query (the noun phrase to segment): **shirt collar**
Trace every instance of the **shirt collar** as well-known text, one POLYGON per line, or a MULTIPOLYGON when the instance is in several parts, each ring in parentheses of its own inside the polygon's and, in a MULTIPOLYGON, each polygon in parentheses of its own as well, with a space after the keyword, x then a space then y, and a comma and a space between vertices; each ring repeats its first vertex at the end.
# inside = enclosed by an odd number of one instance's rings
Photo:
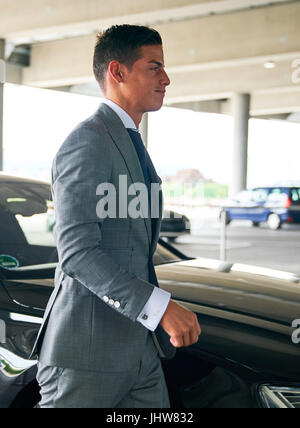
POLYGON ((118 116, 126 128, 130 128, 135 130, 138 131, 134 122, 127 112, 118 105, 112 101, 108 99, 104 98, 101 102, 109 106, 118 116))

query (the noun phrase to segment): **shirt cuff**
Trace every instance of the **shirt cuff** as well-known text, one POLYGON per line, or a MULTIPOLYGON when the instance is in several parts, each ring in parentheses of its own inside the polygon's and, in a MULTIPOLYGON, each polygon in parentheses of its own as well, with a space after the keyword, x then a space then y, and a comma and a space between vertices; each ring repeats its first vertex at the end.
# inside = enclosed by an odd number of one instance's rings
POLYGON ((157 287, 155 287, 152 294, 137 319, 138 323, 139 322, 150 331, 154 332, 158 326, 166 310, 171 298, 171 294, 157 287))

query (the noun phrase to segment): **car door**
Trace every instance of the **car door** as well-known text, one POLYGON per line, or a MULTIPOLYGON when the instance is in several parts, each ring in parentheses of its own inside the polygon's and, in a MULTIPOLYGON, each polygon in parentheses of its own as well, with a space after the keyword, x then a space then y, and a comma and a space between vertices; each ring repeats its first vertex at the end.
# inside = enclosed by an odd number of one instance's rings
POLYGON ((289 216, 291 216, 294 222, 299 223, 300 223, 300 188, 295 188, 297 187, 290 189, 290 206, 288 207, 289 211, 289 216))
POLYGON ((268 193, 269 193, 268 189, 264 188, 257 188, 252 191, 252 196, 251 196, 253 204, 251 208, 249 210, 250 220, 256 223, 262 222, 266 221, 268 215, 265 206, 265 204, 268 198, 268 193))
POLYGON ((36 374, 36 361, 29 359, 39 330, 41 325, 45 306, 53 289, 51 282, 53 283, 54 270, 44 269, 32 271, 24 269, 10 270, 0 268, 0 408, 15 407, 33 407, 39 402, 39 391, 35 380, 36 374), (48 279, 42 279, 45 275, 51 277, 48 279))
POLYGON ((235 198, 234 198, 232 206, 230 206, 229 210, 228 210, 230 214, 230 219, 235 220, 243 220, 248 219, 249 215, 249 211, 253 206, 252 195, 252 191, 248 190, 240 192, 235 198))
POLYGON ((44 310, 53 289, 53 280, 57 257, 57 253, 53 232, 47 231, 47 205, 50 199, 50 187, 47 183, 31 182, 27 180, 6 178, 0 182, 0 375, 0 407, 4 407, 9 404, 11 399, 28 379, 34 379, 34 370, 35 362, 29 360, 29 356, 42 321, 44 310))

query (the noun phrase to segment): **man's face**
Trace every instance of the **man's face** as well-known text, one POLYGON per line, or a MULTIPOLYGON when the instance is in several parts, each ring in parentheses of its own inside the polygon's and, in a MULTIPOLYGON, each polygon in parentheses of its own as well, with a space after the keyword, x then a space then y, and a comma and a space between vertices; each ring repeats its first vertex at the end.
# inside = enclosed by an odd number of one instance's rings
POLYGON ((166 87, 170 84, 170 80, 164 69, 164 56, 162 46, 158 45, 154 45, 152 46, 143 46, 141 49, 141 58, 135 62, 130 70, 126 68, 123 89, 123 93, 130 104, 130 107, 139 113, 144 113, 159 110, 162 106, 166 91, 166 87))

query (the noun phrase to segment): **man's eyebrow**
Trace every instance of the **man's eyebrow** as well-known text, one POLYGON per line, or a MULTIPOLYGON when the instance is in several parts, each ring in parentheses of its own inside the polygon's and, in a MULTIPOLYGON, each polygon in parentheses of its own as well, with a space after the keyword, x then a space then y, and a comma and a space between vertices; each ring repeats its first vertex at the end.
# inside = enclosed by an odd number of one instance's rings
POLYGON ((161 67, 165 67, 165 65, 164 64, 160 62, 155 60, 152 60, 148 62, 150 63, 148 64, 152 63, 157 65, 161 67))

